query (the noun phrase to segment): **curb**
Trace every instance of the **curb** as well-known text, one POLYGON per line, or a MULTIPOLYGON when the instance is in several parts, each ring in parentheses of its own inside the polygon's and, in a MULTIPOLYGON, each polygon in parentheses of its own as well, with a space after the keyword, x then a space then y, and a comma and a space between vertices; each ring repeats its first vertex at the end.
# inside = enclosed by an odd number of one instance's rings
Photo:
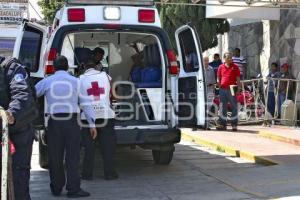
POLYGON ((211 148, 214 150, 225 153, 231 156, 239 157, 253 162, 267 166, 279 164, 274 161, 269 159, 267 159, 261 156, 257 156, 251 152, 243 151, 236 149, 232 148, 232 147, 221 144, 219 144, 209 140, 201 138, 201 135, 194 136, 194 135, 182 131, 181 134, 182 134, 181 137, 182 139, 188 141, 201 145, 211 148))
POLYGON ((293 139, 286 137, 274 134, 272 133, 274 132, 263 130, 259 131, 258 130, 258 134, 263 137, 266 138, 276 141, 283 142, 295 145, 300 146, 300 140, 294 139, 293 139))
POLYGON ((265 158, 262 156, 256 156, 255 154, 248 152, 244 151, 240 151, 240 158, 244 158, 243 159, 252 161, 252 162, 266 166, 276 165, 280 163, 274 161, 270 159, 265 158))
POLYGON ((181 134, 182 134, 181 137, 182 139, 188 141, 208 147, 209 147, 217 151, 225 153, 231 156, 234 156, 239 157, 239 150, 233 149, 235 148, 228 147, 224 145, 215 143, 211 141, 207 140, 204 139, 198 136, 199 137, 196 137, 190 134, 186 133, 182 131, 181 134))

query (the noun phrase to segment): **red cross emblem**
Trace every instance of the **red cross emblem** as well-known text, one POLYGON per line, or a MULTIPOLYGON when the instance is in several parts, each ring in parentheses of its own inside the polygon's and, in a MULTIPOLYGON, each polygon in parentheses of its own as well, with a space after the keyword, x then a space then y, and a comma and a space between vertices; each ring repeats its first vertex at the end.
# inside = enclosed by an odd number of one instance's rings
POLYGON ((100 88, 98 84, 98 82, 93 82, 91 83, 92 87, 87 90, 88 95, 91 96, 91 95, 94 96, 94 100, 100 100, 100 96, 101 94, 105 94, 105 90, 104 88, 100 88))

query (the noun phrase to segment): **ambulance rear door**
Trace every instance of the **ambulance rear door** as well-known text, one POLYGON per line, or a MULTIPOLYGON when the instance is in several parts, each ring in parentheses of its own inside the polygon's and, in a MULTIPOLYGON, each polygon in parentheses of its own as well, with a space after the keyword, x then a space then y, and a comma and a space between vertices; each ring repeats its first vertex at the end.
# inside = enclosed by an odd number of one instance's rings
MULTIPOLYGON (((46 26, 42 26, 36 23, 24 22, 20 28, 19 32, 14 49, 13 56, 19 59, 22 64, 25 65, 30 72, 30 81, 32 85, 35 85, 36 83, 44 78, 44 57, 45 47, 47 40, 47 36, 48 30, 46 26)), ((39 98, 37 101, 37 105, 39 112, 40 116, 36 120, 34 123, 36 129, 43 129, 44 125, 44 108, 45 102, 44 98, 39 98)))
POLYGON ((177 103, 177 107, 178 125, 181 127, 206 127, 206 118, 207 114, 206 109, 206 91, 204 71, 202 59, 202 53, 200 41, 197 33, 195 29, 192 25, 188 24, 182 26, 176 30, 175 35, 178 53, 178 59, 180 63, 180 72, 177 78, 177 95, 176 99, 177 103))
POLYGON ((19 59, 22 64, 26 65, 27 69, 31 72, 31 77, 35 77, 40 78, 44 77, 44 71, 43 62, 46 40, 47 42, 47 27, 34 23, 28 22, 24 22, 20 28, 19 34, 17 38, 14 50, 13 56, 19 59))

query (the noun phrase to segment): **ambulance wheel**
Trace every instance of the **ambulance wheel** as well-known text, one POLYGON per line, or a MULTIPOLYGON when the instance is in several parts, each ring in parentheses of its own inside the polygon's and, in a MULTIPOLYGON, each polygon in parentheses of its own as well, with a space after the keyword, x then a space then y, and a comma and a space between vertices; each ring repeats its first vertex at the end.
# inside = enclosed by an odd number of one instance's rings
POLYGON ((152 153, 153 159, 155 163, 155 164, 160 165, 169 165, 172 160, 174 151, 172 148, 172 150, 164 151, 156 150, 152 150, 152 153))
POLYGON ((45 146, 45 141, 43 137, 45 137, 45 134, 41 134, 40 132, 39 137, 39 163, 41 168, 47 169, 48 167, 48 150, 46 144, 45 146))

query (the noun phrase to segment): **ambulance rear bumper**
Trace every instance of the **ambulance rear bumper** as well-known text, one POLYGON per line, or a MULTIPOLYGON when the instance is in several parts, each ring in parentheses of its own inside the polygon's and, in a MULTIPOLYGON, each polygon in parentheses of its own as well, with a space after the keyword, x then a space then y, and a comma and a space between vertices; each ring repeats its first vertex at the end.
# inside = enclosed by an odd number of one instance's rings
POLYGON ((129 130, 129 129, 116 130, 117 142, 117 144, 122 145, 163 145, 170 144, 179 143, 181 139, 181 133, 180 129, 176 128, 170 128, 168 129, 133 129, 129 130))

